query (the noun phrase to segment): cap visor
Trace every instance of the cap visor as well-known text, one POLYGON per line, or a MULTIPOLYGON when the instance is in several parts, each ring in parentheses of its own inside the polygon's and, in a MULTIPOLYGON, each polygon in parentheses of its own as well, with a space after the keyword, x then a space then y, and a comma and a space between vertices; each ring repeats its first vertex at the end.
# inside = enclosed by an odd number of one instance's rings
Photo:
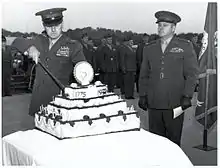
POLYGON ((62 23, 63 20, 61 19, 59 20, 53 20, 45 22, 46 21, 43 22, 44 26, 49 27, 56 26, 62 23))
POLYGON ((157 23, 161 22, 174 23, 175 25, 175 22, 168 20, 159 20, 155 22, 157 23))

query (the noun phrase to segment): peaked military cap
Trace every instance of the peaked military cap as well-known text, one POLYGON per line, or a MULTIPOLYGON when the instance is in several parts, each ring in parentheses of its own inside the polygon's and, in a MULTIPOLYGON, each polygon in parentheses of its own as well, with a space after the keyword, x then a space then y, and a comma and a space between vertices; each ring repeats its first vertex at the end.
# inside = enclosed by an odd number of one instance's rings
POLYGON ((43 23, 44 25, 49 27, 58 25, 58 24, 62 23, 63 19, 63 14, 61 13, 67 9, 65 8, 50 8, 52 9, 48 9, 41 11, 38 12, 34 15, 39 16, 43 17, 42 18, 43 23))
POLYGON ((173 23, 175 24, 181 21, 181 19, 177 14, 167 11, 159 11, 155 13, 155 17, 157 18, 157 22, 155 23, 164 22, 173 23))

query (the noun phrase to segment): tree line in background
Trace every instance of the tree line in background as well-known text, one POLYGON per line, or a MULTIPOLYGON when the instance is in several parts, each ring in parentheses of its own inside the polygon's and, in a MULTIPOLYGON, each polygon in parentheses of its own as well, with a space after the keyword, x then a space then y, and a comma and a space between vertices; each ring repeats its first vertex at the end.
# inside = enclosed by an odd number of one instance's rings
MULTIPOLYGON (((134 43, 135 44, 139 44, 141 41, 144 33, 137 33, 130 31, 126 31, 122 32, 121 30, 116 30, 104 28, 101 28, 99 27, 95 29, 91 27, 86 27, 84 28, 77 28, 73 30, 72 29, 68 29, 66 32, 69 37, 73 39, 80 40, 82 34, 87 33, 92 40, 93 40, 94 46, 98 46, 101 42, 101 39, 107 34, 112 34, 113 38, 113 43, 115 43, 117 41, 122 41, 124 37, 130 37, 133 39, 134 43)), ((5 29, 2 29, 2 33, 4 36, 17 37, 33 37, 39 34, 36 33, 34 32, 29 33, 15 32, 11 32, 5 29)), ((192 40, 193 37, 196 36, 198 37, 198 43, 202 43, 201 42, 203 35, 202 33, 194 33, 190 32, 188 33, 181 33, 176 35, 179 37, 188 40, 192 40)), ((157 34, 150 34, 146 33, 150 36, 149 41, 151 41, 155 40, 159 38, 157 34)))

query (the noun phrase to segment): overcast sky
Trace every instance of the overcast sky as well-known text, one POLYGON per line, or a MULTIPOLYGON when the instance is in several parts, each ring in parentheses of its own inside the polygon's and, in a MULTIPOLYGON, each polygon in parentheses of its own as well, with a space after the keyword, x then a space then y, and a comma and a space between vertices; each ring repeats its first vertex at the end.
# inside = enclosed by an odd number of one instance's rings
POLYGON ((39 16, 35 16, 35 13, 44 9, 56 7, 64 7, 68 9, 64 13, 64 30, 87 27, 90 26, 94 28, 100 27, 112 29, 118 29, 123 31, 128 30, 139 33, 145 32, 150 34, 152 33, 156 33, 156 25, 155 23, 156 19, 154 16, 155 12, 159 10, 168 10, 177 13, 183 20, 177 25, 177 33, 197 32, 199 33, 203 32, 205 18, 207 6, 207 2, 202 1, 202 2, 174 2, 142 2, 144 1, 136 2, 135 1, 107 2, 103 3, 99 1, 95 2, 85 2, 53 1, 55 2, 47 1, 43 2, 13 1, 8 0, 1 3, 2 11, 2 28, 12 31, 29 32, 35 32, 39 33, 44 29, 41 23, 41 19, 39 16))

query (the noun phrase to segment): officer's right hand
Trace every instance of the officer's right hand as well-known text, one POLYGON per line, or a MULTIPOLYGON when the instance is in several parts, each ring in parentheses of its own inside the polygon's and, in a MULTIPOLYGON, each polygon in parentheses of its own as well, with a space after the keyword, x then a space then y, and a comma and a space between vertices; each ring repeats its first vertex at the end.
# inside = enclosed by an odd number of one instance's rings
POLYGON ((36 47, 35 46, 31 46, 27 51, 30 58, 32 58, 35 63, 37 64, 39 59, 40 53, 36 47))
POLYGON ((146 111, 148 107, 147 96, 140 96, 139 98, 138 105, 140 108, 146 111))
POLYGON ((183 110, 185 110, 190 107, 192 106, 191 100, 192 98, 187 96, 183 96, 180 101, 181 102, 181 106, 183 110))

